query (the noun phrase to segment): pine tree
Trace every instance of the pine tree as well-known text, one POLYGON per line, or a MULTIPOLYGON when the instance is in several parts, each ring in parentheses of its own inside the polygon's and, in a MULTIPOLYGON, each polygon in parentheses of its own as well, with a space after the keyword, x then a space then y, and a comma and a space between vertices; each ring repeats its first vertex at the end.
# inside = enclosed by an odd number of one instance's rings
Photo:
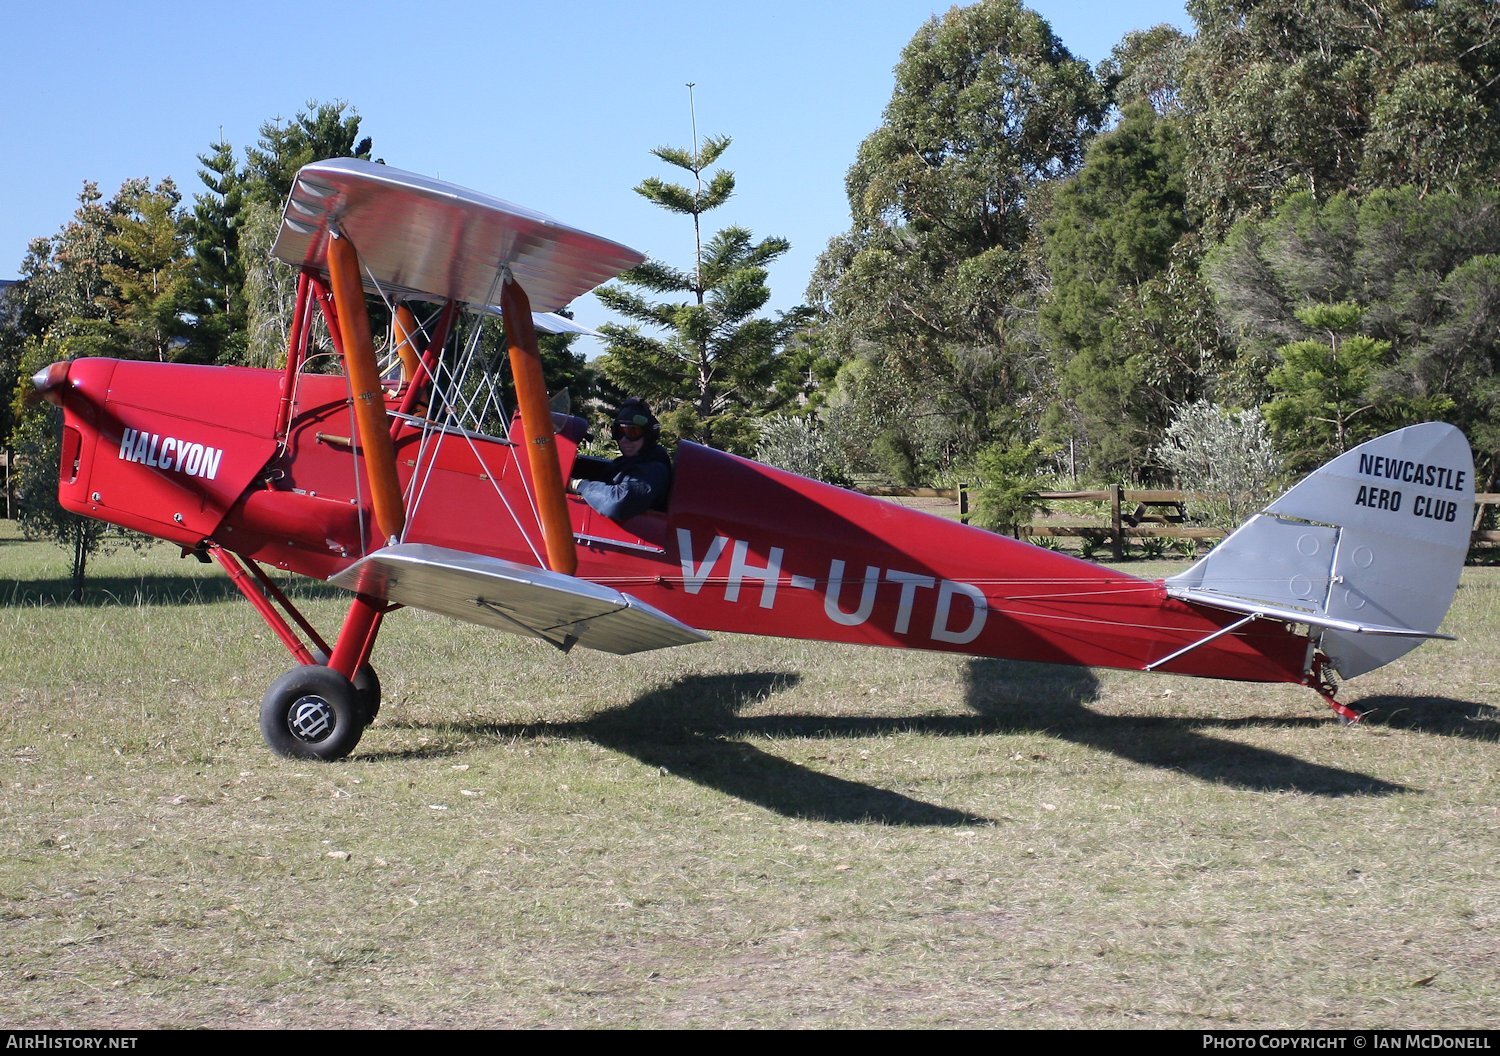
POLYGON ((201 341, 212 358, 223 363, 243 362, 246 326, 245 269, 241 254, 239 234, 244 203, 244 175, 238 168, 233 147, 223 139, 210 145, 210 154, 199 155, 199 176, 207 190, 195 196, 191 226, 194 260, 193 279, 201 341))
POLYGON ((1290 453, 1294 469, 1312 468, 1363 440, 1379 434, 1387 418, 1381 414, 1373 384, 1392 344, 1355 333, 1365 313, 1356 303, 1310 304, 1296 310, 1296 319, 1322 336, 1284 344, 1279 350, 1282 361, 1267 377, 1277 396, 1265 406, 1265 415, 1283 450, 1290 453))
POLYGON ((310 103, 288 123, 277 118, 262 124, 258 145, 247 150, 245 179, 246 191, 251 197, 280 207, 288 195, 299 168, 314 161, 338 157, 371 158, 373 145, 370 136, 360 137, 360 116, 347 102, 310 103))
POLYGON ((1128 103, 1120 126, 1092 142, 1083 168, 1059 189, 1044 229, 1044 252, 1053 284, 1038 317, 1058 369, 1060 402, 1053 404, 1047 425, 1056 440, 1077 439, 1085 465, 1101 476, 1131 476, 1195 379, 1199 364, 1191 361, 1183 371, 1153 372, 1153 348, 1137 348, 1126 338, 1133 323, 1145 310, 1146 287, 1172 263, 1172 251, 1189 227, 1184 204, 1183 149, 1175 124, 1159 118, 1146 101, 1128 103))
POLYGON ((665 333, 661 338, 642 333, 639 325, 602 327, 610 346, 599 367, 619 391, 651 400, 669 431, 685 438, 745 453, 753 451, 759 435, 754 415, 783 403, 796 385, 788 379, 782 347, 807 318, 801 307, 769 317, 758 314, 768 301, 767 266, 791 248, 784 238, 771 237, 756 241, 748 229, 731 225, 704 239, 703 215, 724 204, 735 191, 735 175, 725 169, 707 173, 730 146, 730 137, 709 137, 693 150, 659 146, 652 154, 693 177, 691 188, 651 176, 634 189, 653 204, 692 220, 695 250, 693 266, 687 271, 652 258, 621 276, 622 284, 601 288, 596 295, 605 306, 642 325, 665 333))
POLYGON ((262 125, 258 145, 248 149, 240 190, 244 200, 238 210, 236 228, 240 264, 244 271, 245 320, 243 361, 250 366, 273 367, 285 358, 296 279, 294 270, 269 257, 279 229, 282 209, 300 167, 314 161, 340 157, 371 158, 372 140, 360 135, 360 115, 345 102, 310 104, 292 120, 285 123, 279 118, 262 125))

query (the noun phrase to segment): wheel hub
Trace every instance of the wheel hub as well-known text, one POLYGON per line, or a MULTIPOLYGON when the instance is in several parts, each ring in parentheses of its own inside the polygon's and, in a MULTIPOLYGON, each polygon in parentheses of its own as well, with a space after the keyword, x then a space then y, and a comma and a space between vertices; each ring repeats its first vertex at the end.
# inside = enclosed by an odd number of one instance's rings
POLYGON ((336 721, 334 709, 322 696, 311 694, 298 698, 289 709, 287 719, 288 729, 303 742, 315 743, 324 739, 333 731, 336 721))

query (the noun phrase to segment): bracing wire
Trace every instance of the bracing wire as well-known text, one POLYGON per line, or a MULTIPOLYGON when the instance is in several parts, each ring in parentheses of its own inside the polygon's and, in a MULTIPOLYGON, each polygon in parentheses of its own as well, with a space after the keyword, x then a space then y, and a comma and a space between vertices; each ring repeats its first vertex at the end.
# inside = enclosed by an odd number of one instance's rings
MULTIPOLYGON (((454 436, 461 437, 478 463, 484 467, 491 487, 539 565, 546 565, 535 540, 498 481, 464 423, 481 424, 487 411, 493 411, 501 422, 509 421, 494 372, 485 370, 479 362, 479 345, 484 319, 483 311, 469 311, 469 326, 454 343, 459 350, 452 365, 443 355, 435 356, 430 376, 432 396, 416 454, 416 468, 408 490, 411 515, 402 536, 409 534, 435 470, 438 450, 454 436), (456 431, 445 426, 458 426, 456 431)), ((498 268, 485 301, 493 301, 500 285, 507 277, 507 268, 498 268)), ((520 476, 534 520, 538 518, 536 502, 526 475, 520 476)))

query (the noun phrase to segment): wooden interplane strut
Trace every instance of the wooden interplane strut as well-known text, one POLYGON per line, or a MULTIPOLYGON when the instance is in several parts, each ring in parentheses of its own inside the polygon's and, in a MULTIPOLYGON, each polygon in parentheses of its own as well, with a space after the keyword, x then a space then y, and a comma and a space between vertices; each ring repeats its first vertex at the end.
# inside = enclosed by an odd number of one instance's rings
POLYGON ((347 237, 330 237, 327 254, 331 289, 335 304, 356 421, 370 486, 374 516, 382 541, 399 537, 404 526, 405 517, 385 401, 386 394, 379 375, 364 296, 357 250, 347 237))

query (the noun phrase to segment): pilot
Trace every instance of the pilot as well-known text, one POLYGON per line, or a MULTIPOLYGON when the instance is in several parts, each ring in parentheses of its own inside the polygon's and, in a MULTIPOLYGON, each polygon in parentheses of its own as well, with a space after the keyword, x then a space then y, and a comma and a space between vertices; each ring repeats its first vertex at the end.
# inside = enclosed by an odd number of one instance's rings
POLYGON ((659 443, 660 424, 643 398, 631 397, 622 402, 613 418, 612 435, 622 454, 610 464, 611 477, 608 481, 577 479, 570 481, 570 489, 579 495, 595 510, 615 521, 623 521, 651 509, 665 510, 672 477, 672 466, 669 454, 659 443))

